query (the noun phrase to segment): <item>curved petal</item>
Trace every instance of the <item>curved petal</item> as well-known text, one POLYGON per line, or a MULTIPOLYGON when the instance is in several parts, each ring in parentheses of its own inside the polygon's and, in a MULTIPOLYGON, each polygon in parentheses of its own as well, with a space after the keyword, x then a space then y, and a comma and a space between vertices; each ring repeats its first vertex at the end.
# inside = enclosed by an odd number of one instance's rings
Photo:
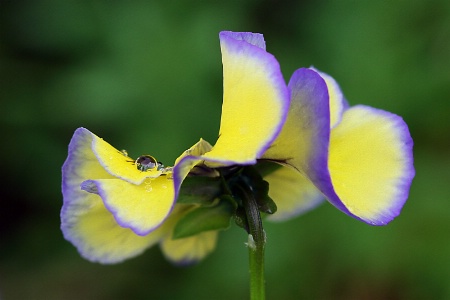
POLYGON ((415 173, 413 165, 412 147, 413 143, 407 126, 400 116, 381 110, 361 105, 350 108, 346 111, 340 124, 332 131, 330 144, 329 167, 332 183, 319 185, 321 190, 334 205, 346 213, 373 225, 385 225, 398 215, 407 198, 410 186, 415 173))
POLYGON ((287 167, 281 167, 263 177, 269 184, 269 195, 275 202, 277 206, 277 210, 275 214, 267 216, 267 219, 273 221, 283 221, 304 213, 314 208, 318 205, 324 202, 325 199, 322 193, 305 177, 294 169, 287 167))
POLYGON ((329 180, 327 169, 328 148, 330 131, 328 93, 326 83, 318 73, 305 67, 294 72, 289 83, 289 88, 291 92, 291 102, 287 119, 282 131, 278 137, 264 155, 263 158, 290 165, 312 180, 329 180))
POLYGON ((160 245, 164 255, 169 260, 178 265, 185 265, 195 263, 202 259, 214 250, 217 243, 218 231, 207 231, 190 237, 172 240, 170 235, 162 241, 160 245))
POLYGON ((100 195, 106 207, 114 216, 118 224, 125 228, 129 228, 139 235, 146 235, 158 227, 168 216, 172 209, 175 202, 175 192, 173 179, 163 175, 157 178, 151 178, 145 179, 141 185, 135 185, 120 179, 108 179, 88 180, 82 183, 82 189, 86 191, 100 195))
POLYGON ((75 246, 83 257, 91 261, 106 263, 115 263, 137 255, 158 241, 158 233, 145 237, 138 236, 130 230, 119 226, 115 221, 112 214, 105 208, 99 196, 81 190, 80 186, 82 182, 89 178, 96 179, 110 179, 115 178, 103 169, 92 150, 93 135, 87 130, 79 127, 75 132, 69 146, 69 155, 62 168, 62 182, 63 204, 61 212, 61 227, 64 237, 75 246))
POLYGON ((146 178, 155 178, 161 175, 163 173, 156 169, 152 170, 142 171, 138 170, 134 160, 124 154, 120 151, 116 149, 102 139, 91 133, 93 141, 92 144, 92 149, 100 163, 107 172, 116 177, 137 185, 141 184, 146 178))
POLYGON ((94 136, 91 132, 84 128, 78 128, 74 133, 69 145, 68 152, 68 156, 62 168, 62 190, 64 199, 70 200, 71 196, 79 191, 80 191, 80 183, 89 178, 114 178, 110 174, 106 172, 97 159, 91 147, 94 136))
POLYGON ((331 76, 316 69, 312 67, 310 69, 315 71, 325 80, 328 90, 329 97, 330 119, 330 127, 333 128, 341 121, 344 110, 348 108, 348 104, 344 97, 339 85, 331 76))
POLYGON ((175 191, 175 197, 177 197, 183 181, 192 169, 203 161, 202 155, 211 150, 212 146, 206 141, 200 138, 200 141, 195 144, 181 155, 177 158, 174 166, 172 175, 174 183, 175 191))
POLYGON ((91 261, 107 264, 117 263, 140 254, 146 249, 159 242, 164 235, 163 231, 157 230, 146 236, 140 236, 135 234, 132 230, 119 226, 111 213, 105 207, 99 196, 82 191, 77 199, 73 199, 76 204, 74 203, 62 211, 61 217, 65 220, 62 225, 65 238, 75 245, 81 255, 85 258, 91 261))
POLYGON ((187 156, 200 156, 206 153, 207 152, 211 151, 212 147, 209 142, 206 141, 202 139, 199 140, 199 141, 187 150, 182 153, 175 161, 175 165, 178 164, 181 159, 187 156))
POLYGON ((219 138, 212 150, 204 155, 214 161, 220 161, 220 165, 245 164, 254 164, 270 145, 280 131, 285 119, 289 105, 289 94, 278 63, 274 57, 259 47, 248 42, 250 33, 246 33, 246 37, 237 39, 231 34, 222 31, 220 35, 224 73, 224 99, 222 107, 222 114, 219 138))

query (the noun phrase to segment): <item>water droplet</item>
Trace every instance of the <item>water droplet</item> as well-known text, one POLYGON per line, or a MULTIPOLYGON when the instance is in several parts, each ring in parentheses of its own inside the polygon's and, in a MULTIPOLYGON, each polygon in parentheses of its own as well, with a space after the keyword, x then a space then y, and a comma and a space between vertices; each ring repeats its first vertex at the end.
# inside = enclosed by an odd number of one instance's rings
POLYGON ((146 192, 151 192, 153 188, 152 187, 151 183, 148 179, 144 184, 145 185, 144 188, 146 192))
POLYGON ((157 168, 158 164, 156 160, 156 159, 149 155, 142 155, 136 159, 135 163, 138 170, 143 171, 151 170, 157 168))
POLYGON ((160 171, 164 171, 165 168, 163 163, 158 161, 157 164, 157 170, 160 171))

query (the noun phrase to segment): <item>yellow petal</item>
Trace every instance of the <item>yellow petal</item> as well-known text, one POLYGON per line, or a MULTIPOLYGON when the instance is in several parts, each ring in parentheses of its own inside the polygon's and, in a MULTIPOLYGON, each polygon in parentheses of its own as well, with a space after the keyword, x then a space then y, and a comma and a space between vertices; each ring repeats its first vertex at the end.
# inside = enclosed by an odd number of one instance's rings
POLYGON ((400 117, 390 113, 364 106, 355 106, 346 111, 340 124, 332 131, 330 144, 329 167, 332 183, 336 194, 324 191, 332 203, 340 208, 373 225, 384 225, 398 215, 408 195, 409 189, 414 173, 412 157, 412 141, 407 126, 400 117))
POLYGON ((116 221, 113 216, 105 207, 99 196, 81 190, 80 196, 74 204, 67 207, 62 213, 62 217, 66 219, 63 230, 65 237, 75 245, 82 256, 87 259, 94 262, 98 262, 106 264, 117 263, 140 254, 145 250, 158 242, 165 235, 165 231, 157 230, 146 236, 140 236, 136 234, 130 229, 121 227, 116 221))
POLYGON ((325 199, 321 192, 306 178, 296 170, 288 167, 281 167, 265 176, 263 179, 269 182, 269 195, 275 202, 277 206, 277 210, 275 214, 267 216, 267 219, 273 221, 283 221, 304 213, 315 207, 324 201, 325 199))
POLYGON ((134 160, 124 154, 120 151, 116 149, 102 139, 93 134, 92 149, 100 163, 106 171, 115 177, 125 180, 131 183, 139 185, 147 178, 155 178, 161 175, 162 172, 156 169, 152 170, 142 171, 138 170, 134 160))
POLYGON ((199 141, 187 150, 182 153, 176 160, 175 165, 183 158, 187 156, 200 156, 208 152, 212 149, 212 147, 209 142, 206 141, 202 139, 199 140, 199 141))
POLYGON ((141 185, 135 185, 120 179, 107 179, 91 180, 85 181, 82 185, 83 189, 92 193, 98 193, 101 197, 106 207, 114 216, 118 224, 123 227, 132 229, 137 235, 146 235, 160 225, 166 219, 173 207, 175 200, 175 190, 173 180, 167 176, 163 175, 157 178, 147 178, 141 185))
POLYGON ((69 154, 62 171, 62 188, 64 203, 61 212, 61 228, 65 238, 75 246, 83 257, 91 261, 103 263, 116 263, 135 256, 139 254, 157 242, 161 236, 157 231, 146 237, 139 236, 129 229, 119 226, 112 215, 105 207, 99 196, 80 189, 81 183, 88 179, 111 179, 115 178, 105 171, 98 161, 92 150, 92 141, 95 136, 83 127, 76 130, 69 146, 69 154))
POLYGON ((173 240, 170 235, 164 239, 160 245, 165 257, 174 263, 183 265, 190 264, 197 262, 202 259, 207 255, 214 250, 217 242, 218 235, 218 231, 208 231, 200 233, 200 234, 185 238, 173 240))
POLYGON ((176 162, 173 169, 173 175, 172 173, 175 189, 175 195, 177 196, 182 183, 185 178, 194 167, 203 161, 202 157, 201 155, 208 151, 212 148, 210 144, 202 139, 177 158, 176 162))
POLYGON ((62 185, 64 197, 68 198, 74 193, 80 190, 80 184, 84 181, 90 178, 94 179, 101 178, 114 178, 110 174, 106 172, 100 164, 92 150, 92 142, 95 136, 85 128, 78 128, 75 132, 69 145, 69 153, 62 169, 62 185))
MULTIPOLYGON (((220 33, 224 82, 224 96, 219 138, 211 151, 205 154, 206 159, 221 161, 221 165, 244 164, 253 164, 260 157, 280 131, 285 119, 289 103, 288 91, 280 70, 279 65, 274 57, 261 48, 245 41, 236 39, 226 33, 220 33)), ((208 165, 215 165, 213 162, 208 165)))

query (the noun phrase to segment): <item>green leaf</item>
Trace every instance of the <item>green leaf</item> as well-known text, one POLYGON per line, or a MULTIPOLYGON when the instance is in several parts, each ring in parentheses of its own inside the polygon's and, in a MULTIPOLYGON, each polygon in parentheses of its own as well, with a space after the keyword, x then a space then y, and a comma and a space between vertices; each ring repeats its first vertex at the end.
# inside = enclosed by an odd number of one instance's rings
POLYGON ((274 201, 267 195, 263 196, 265 197, 260 198, 256 198, 256 200, 258 207, 261 212, 269 214, 273 214, 277 211, 277 207, 274 201))
POLYGON ((196 209, 189 213, 180 220, 174 228, 173 239, 183 238, 195 235, 205 231, 216 230, 223 230, 228 228, 230 224, 230 220, 234 213, 235 207, 231 201, 225 200, 221 200, 217 206, 211 207, 201 207, 196 209))
POLYGON ((191 177, 187 177, 183 182, 177 199, 177 203, 192 204, 197 204, 206 205, 211 204, 212 201, 220 195, 221 191, 221 181, 219 177, 211 177, 193 176, 191 177))

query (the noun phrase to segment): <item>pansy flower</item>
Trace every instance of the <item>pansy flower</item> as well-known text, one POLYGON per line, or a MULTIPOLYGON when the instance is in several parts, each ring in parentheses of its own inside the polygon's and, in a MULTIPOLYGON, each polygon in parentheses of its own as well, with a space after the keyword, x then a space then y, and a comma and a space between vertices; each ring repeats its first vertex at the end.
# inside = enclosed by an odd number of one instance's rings
MULTIPOLYGON (((217 168, 255 164, 279 133, 285 121, 289 105, 289 94, 276 59, 265 51, 265 42, 261 34, 222 32, 220 36, 224 77, 224 97, 219 137, 214 147, 202 139, 177 159, 173 168, 158 166, 158 162, 150 156, 142 156, 135 160, 110 145, 86 129, 81 128, 76 131, 69 146, 69 155, 63 167, 63 179, 62 188, 64 200, 61 216, 64 236, 77 247, 82 256, 90 260, 105 263, 114 263, 139 254, 150 246, 159 243, 165 255, 174 262, 185 263, 194 262, 208 253, 215 245, 217 231, 211 230, 178 239, 172 239, 175 223, 200 204, 183 203, 175 204, 183 181, 187 175, 192 176, 198 175, 209 178, 218 176, 217 168)), ((211 192, 211 201, 215 200, 215 192, 211 192)), ((226 208, 227 201, 221 201, 226 208)), ((212 201, 209 206, 216 207, 212 201)))
POLYGON ((401 118, 392 114, 364 106, 348 107, 335 81, 327 75, 312 69, 300 69, 295 72, 287 87, 275 58, 265 50, 265 43, 262 34, 246 33, 220 32, 224 82, 224 95, 219 137, 214 146, 202 140, 183 153, 175 162, 173 167, 165 167, 150 155, 144 155, 132 160, 125 151, 119 151, 86 129, 81 128, 76 131, 69 146, 69 155, 63 167, 63 179, 62 188, 64 200, 61 216, 63 236, 77 247, 82 256, 90 260, 105 263, 115 263, 137 255, 158 243, 166 257, 175 263, 190 263, 198 261, 215 248, 218 230, 227 228, 231 216, 245 228, 245 223, 240 212, 243 200, 239 196, 239 188, 245 183, 256 196, 260 210, 275 220, 286 219, 312 208, 323 201, 324 196, 335 206, 346 213, 369 224, 386 224, 398 214, 406 198, 414 172, 412 165, 412 142, 407 128, 401 118))

